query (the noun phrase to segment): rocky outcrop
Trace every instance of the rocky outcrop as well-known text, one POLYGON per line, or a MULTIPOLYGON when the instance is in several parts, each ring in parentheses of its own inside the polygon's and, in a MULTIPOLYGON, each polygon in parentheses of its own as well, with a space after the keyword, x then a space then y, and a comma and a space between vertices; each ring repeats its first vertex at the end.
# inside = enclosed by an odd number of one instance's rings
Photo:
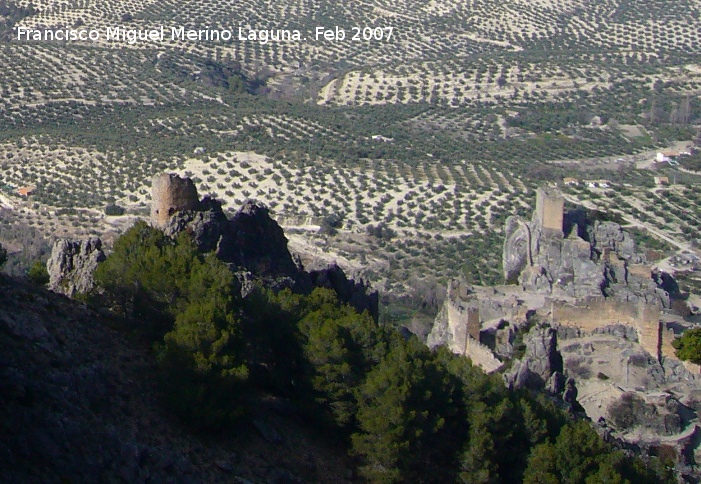
POLYGON ((362 279, 358 282, 352 279, 348 279, 342 268, 335 264, 330 264, 326 268, 309 271, 311 282, 314 287, 324 287, 332 289, 337 293, 340 299, 351 305, 359 312, 367 311, 376 318, 379 310, 379 296, 377 291, 373 291, 362 279))
POLYGON ((563 358, 558 349, 557 336, 557 331, 553 328, 542 326, 536 326, 524 336, 525 352, 522 358, 514 361, 512 368, 504 376, 507 386, 513 389, 528 389, 534 391, 546 391, 553 395, 561 396, 565 402, 575 405, 577 392, 573 380, 566 378, 564 374, 563 358))
POLYGON ((621 226, 617 223, 609 221, 597 221, 587 227, 588 238, 593 249, 600 255, 610 252, 614 252, 621 259, 630 263, 641 264, 645 263, 645 258, 643 254, 636 253, 635 241, 630 234, 623 230, 621 226))
POLYGON ((650 269, 645 266, 645 255, 635 252, 635 240, 614 221, 589 220, 587 212, 577 211, 564 213, 560 226, 554 214, 562 204, 561 194, 553 189, 539 189, 537 193, 537 206, 531 222, 519 217, 508 217, 505 227, 505 239, 502 259, 505 279, 511 282, 517 282, 524 290, 550 294, 562 297, 578 298, 602 296, 614 297, 627 302, 636 302, 640 300, 665 307, 670 305, 668 294, 652 280, 650 269))
MULTIPOLYGON (((163 223, 161 227, 165 235, 173 238, 182 232, 186 232, 191 235, 199 250, 203 252, 210 252, 216 250, 223 235, 228 221, 219 202, 206 196, 198 205, 196 209, 177 212, 163 223)), ((156 221, 152 219, 152 223, 156 226, 156 221)))
POLYGON ((190 199, 190 179, 161 175, 154 178, 154 206, 159 199, 167 201, 166 205, 181 207, 165 218, 161 209, 152 212, 152 225, 161 228, 168 237, 176 237, 183 232, 190 234, 200 250, 204 252, 214 251, 219 259, 229 264, 241 283, 243 297, 249 293, 255 280, 263 280, 266 286, 276 290, 290 288, 300 293, 310 293, 316 286, 334 289, 342 301, 350 304, 360 311, 368 310, 374 318, 378 318, 378 293, 370 289, 363 281, 357 282, 347 277, 342 269, 335 264, 313 271, 306 271, 297 257, 293 257, 288 248, 288 241, 281 227, 271 216, 267 208, 260 202, 248 199, 230 220, 223 212, 219 201, 206 197, 193 206, 190 199), (184 202, 179 205, 171 201, 179 199, 181 191, 185 193, 189 208, 185 208, 184 202), (170 186, 176 191, 173 195, 166 192, 170 186))
POLYGON ((504 244, 502 261, 505 281, 517 281, 518 277, 526 266, 532 264, 530 253, 531 236, 530 232, 530 228, 524 220, 517 216, 511 216, 507 218, 504 229, 504 244))
POLYGON ((100 238, 92 238, 81 241, 60 239, 54 243, 50 257, 47 262, 47 270, 50 277, 49 288, 54 291, 72 297, 78 293, 85 293, 91 290, 94 284, 93 273, 99 263, 106 258, 101 248, 102 244, 100 238))
POLYGON ((509 386, 516 388, 527 388, 535 390, 543 390, 555 372, 563 373, 563 362, 562 357, 557 348, 557 333, 553 328, 545 327, 535 327, 523 338, 526 348, 524 356, 521 360, 515 362, 510 372, 505 376, 509 386))
MULTIPOLYGON (((239 211, 230 219, 223 213, 220 202, 206 196, 194 209, 177 212, 162 224, 162 230, 170 237, 175 237, 182 232, 186 232, 192 236, 199 249, 205 252, 215 251, 219 259, 232 265, 235 271, 248 271, 258 277, 288 277, 294 280, 299 275, 300 269, 287 248, 287 240, 282 229, 272 218, 264 205, 254 200, 247 200, 239 211)), ((152 220, 153 225, 157 225, 158 220, 152 220)))
POLYGON ((443 345, 445 345, 456 353, 460 353, 457 348, 453 348, 455 340, 455 336, 449 320, 449 313, 450 305, 446 302, 441 308, 436 316, 431 330, 427 337, 426 343, 431 349, 443 345))
MULTIPOLYGON (((173 239, 186 232, 202 252, 215 252, 217 257, 228 264, 239 282, 242 296, 246 297, 258 281, 275 291, 290 288, 299 293, 309 293, 316 287, 326 287, 335 290, 340 300, 351 305, 361 312, 366 310, 377 320, 379 313, 379 295, 362 281, 350 280, 341 268, 334 264, 312 271, 306 271, 298 257, 293 257, 288 248, 288 241, 281 227, 271 216, 267 208, 259 202, 248 199, 230 220, 223 211, 220 202, 207 196, 200 200, 192 180, 169 174, 163 174, 153 177, 151 223, 173 239)), ((50 276, 50 289, 71 296, 90 291, 93 287, 93 273, 98 263, 105 259, 99 238, 83 241, 57 241, 47 266, 50 276)))
POLYGON ((220 242, 217 251, 219 257, 225 261, 247 269, 257 275, 282 275, 295 278, 301 269, 295 263, 287 247, 288 241, 281 227, 271 218, 267 208, 258 202, 249 200, 245 202, 241 209, 233 216, 229 223, 227 237, 220 242))

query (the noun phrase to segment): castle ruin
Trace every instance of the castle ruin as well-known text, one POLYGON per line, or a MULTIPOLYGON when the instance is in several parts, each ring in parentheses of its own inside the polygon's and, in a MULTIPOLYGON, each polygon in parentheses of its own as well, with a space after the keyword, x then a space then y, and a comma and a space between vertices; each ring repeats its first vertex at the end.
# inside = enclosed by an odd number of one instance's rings
POLYGON ((174 214, 177 212, 197 209, 199 205, 199 198, 197 190, 194 184, 190 178, 181 178, 179 175, 163 173, 153 177, 152 184, 151 223, 158 228, 163 228, 174 214))
POLYGON ((564 198, 557 188, 548 187, 537 190, 535 211, 530 221, 511 216, 506 222, 503 258, 505 279, 511 284, 491 287, 472 286, 456 281, 449 282, 446 300, 427 341, 430 347, 446 343, 454 352, 469 357, 486 371, 494 371, 502 366, 499 356, 509 355, 516 328, 535 320, 555 326, 574 328, 587 332, 614 325, 623 325, 634 329, 641 347, 659 361, 664 357, 674 358, 674 351, 671 345, 674 335, 660 321, 661 310, 671 306, 670 295, 656 284, 643 254, 636 253, 633 238, 614 222, 588 219, 586 211, 564 211, 564 198))

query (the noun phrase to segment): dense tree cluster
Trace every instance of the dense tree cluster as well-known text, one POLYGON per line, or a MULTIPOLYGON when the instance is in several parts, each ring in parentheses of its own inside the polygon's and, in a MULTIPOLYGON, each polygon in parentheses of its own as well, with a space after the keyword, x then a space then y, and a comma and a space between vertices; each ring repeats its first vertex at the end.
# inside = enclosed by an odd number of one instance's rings
POLYGON ((373 482, 576 482, 662 482, 670 479, 661 469, 629 458, 601 440, 587 423, 573 421, 545 397, 509 391, 498 376, 486 375, 467 360, 442 349, 433 352, 417 340, 380 327, 368 313, 361 314, 339 301, 333 290, 317 288, 309 294, 297 294, 288 289, 276 293, 259 284, 244 300, 233 272, 212 254, 200 254, 186 233, 173 240, 140 221, 115 243, 114 252, 99 266, 95 278, 104 292, 100 298, 123 314, 130 328, 154 342, 169 406, 190 425, 201 432, 239 424, 252 402, 244 396, 265 393, 288 398, 305 418, 343 438, 358 461, 360 475, 373 482))

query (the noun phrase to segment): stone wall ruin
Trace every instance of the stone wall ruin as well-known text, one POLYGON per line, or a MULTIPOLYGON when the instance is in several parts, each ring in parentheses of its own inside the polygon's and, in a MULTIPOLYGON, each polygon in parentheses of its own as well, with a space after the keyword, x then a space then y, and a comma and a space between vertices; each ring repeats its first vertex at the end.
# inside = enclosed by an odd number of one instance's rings
POLYGON ((574 327, 589 332, 604 327, 621 324, 635 329, 640 346, 659 361, 662 357, 675 358, 671 342, 674 336, 666 334, 665 327, 660 321, 661 309, 669 307, 670 295, 653 280, 650 266, 646 264, 645 255, 635 252, 635 241, 619 224, 588 215, 582 211, 564 212, 564 196, 554 186, 537 189, 535 210, 530 221, 514 215, 506 220, 503 258, 504 276, 512 285, 488 287, 471 286, 455 281, 449 283, 446 300, 428 340, 430 347, 445 343, 456 353, 464 354, 486 370, 499 367, 481 351, 488 348, 480 343, 480 333, 490 332, 493 341, 504 341, 504 336, 497 327, 501 319, 517 325, 525 325, 530 315, 538 316, 538 320, 556 326, 574 327))
POLYGON ((199 198, 197 190, 194 184, 190 178, 182 178, 178 175, 165 173, 154 176, 152 180, 152 192, 151 214, 150 218, 153 225, 159 228, 165 227, 173 215, 177 212, 197 209, 199 205, 199 198))

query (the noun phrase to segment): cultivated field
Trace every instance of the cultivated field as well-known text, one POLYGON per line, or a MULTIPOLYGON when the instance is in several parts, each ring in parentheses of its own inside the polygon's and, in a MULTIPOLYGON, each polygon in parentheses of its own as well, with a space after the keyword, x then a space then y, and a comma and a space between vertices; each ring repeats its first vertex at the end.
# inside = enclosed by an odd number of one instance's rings
POLYGON ((98 234, 109 240, 148 210, 150 176, 164 169, 194 176, 201 194, 216 195, 233 211, 246 197, 262 200, 287 229, 293 247, 313 258, 336 261, 394 295, 413 296, 460 274, 479 282, 496 282, 500 279, 501 227, 508 214, 530 214, 535 186, 561 181, 564 176, 613 181, 610 189, 567 188, 570 202, 610 209, 646 237, 650 249, 694 248, 701 219, 701 200, 695 196, 698 175, 649 163, 657 150, 694 138, 701 123, 701 44, 698 26, 701 1, 630 0, 454 1, 395 1, 331 2, 326 0, 174 2, 170 0, 116 1, 3 1, 0 10, 0 240, 14 250, 17 270, 42 252, 52 237, 98 234), (15 28, 104 28, 117 26, 129 29, 232 29, 298 29, 304 39, 288 42, 163 40, 150 42, 75 42, 17 41, 15 28), (315 28, 345 28, 344 40, 314 40, 315 28), (382 34, 382 38, 352 40, 354 27, 382 34), (656 189, 652 175, 669 176, 675 186, 656 189), (124 216, 105 215, 107 205, 125 209, 124 216), (37 187, 27 199, 17 194, 17 187, 37 187), (25 250, 22 241, 31 238, 34 250, 25 250))

